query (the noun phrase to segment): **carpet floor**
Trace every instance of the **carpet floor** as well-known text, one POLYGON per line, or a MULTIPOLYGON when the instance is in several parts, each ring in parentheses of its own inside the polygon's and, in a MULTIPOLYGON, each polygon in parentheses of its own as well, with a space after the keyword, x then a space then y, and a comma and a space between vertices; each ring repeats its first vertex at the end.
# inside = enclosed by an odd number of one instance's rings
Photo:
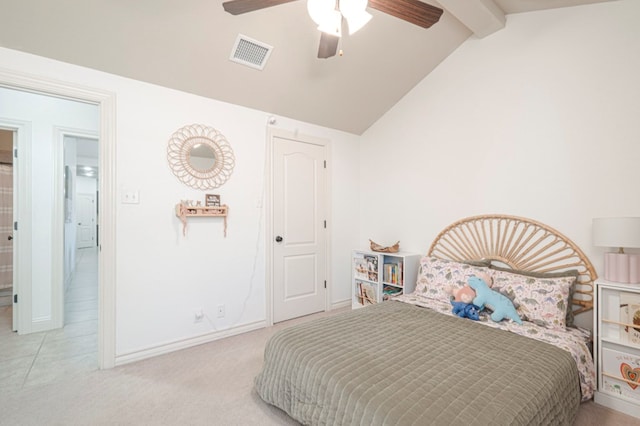
MULTIPOLYGON (((274 332, 290 325, 315 319, 332 313, 322 313, 278 324, 274 326, 107 370, 95 371, 73 375, 57 382, 43 385, 26 386, 15 392, 3 395, 0 405, 0 424, 5 425, 242 425, 297 425, 284 412, 263 402, 253 389, 253 380, 261 368, 265 343, 274 332)), ((639 420, 588 401, 581 406, 576 425, 640 425, 639 420)))

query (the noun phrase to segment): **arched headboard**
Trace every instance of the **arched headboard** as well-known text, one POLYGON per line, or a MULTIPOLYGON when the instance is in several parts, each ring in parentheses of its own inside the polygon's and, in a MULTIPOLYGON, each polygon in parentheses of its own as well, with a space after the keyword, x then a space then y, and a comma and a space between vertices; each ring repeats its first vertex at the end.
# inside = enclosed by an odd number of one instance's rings
POLYGON ((470 217, 456 221, 440 232, 431 245, 428 255, 457 261, 472 260, 488 260, 505 265, 516 270, 540 273, 560 272, 574 269, 579 272, 572 302, 574 315, 593 309, 593 284, 597 276, 594 267, 579 247, 564 235, 551 227, 530 219, 506 215, 482 215, 470 217))

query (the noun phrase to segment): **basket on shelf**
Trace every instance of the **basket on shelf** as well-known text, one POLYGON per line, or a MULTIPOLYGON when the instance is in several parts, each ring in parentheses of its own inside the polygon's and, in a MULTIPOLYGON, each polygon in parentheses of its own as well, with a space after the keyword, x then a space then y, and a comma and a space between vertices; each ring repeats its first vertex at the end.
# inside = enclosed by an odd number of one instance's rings
POLYGON ((378 252, 393 253, 397 253, 399 250, 399 241, 394 244, 394 245, 386 247, 380 245, 371 240, 369 240, 370 242, 370 246, 371 250, 378 252))

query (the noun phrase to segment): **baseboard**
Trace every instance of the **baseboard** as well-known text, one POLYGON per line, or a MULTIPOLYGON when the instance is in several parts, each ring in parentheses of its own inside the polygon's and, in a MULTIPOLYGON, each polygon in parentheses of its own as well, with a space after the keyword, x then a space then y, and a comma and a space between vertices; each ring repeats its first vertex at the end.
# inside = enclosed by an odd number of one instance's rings
POLYGON ((56 328, 53 323, 51 316, 42 317, 34 318, 31 323, 31 329, 28 333, 33 333, 47 331, 51 330, 56 328))
MULTIPOLYGON (((262 320, 240 326, 218 331, 213 331, 189 338, 127 353, 115 356, 115 365, 118 366, 146 359, 203 344, 215 341, 220 339, 237 335, 267 327, 266 320, 262 320)), ((330 309, 334 310, 349 307, 351 306, 351 299, 340 301, 332 302, 330 309)))
POLYGON ((640 411, 637 403, 630 400, 626 400, 621 396, 611 396, 604 392, 596 391, 594 395, 594 403, 605 406, 617 411, 621 412, 633 417, 640 418, 640 411))
POLYGON ((120 355, 116 355, 115 360, 115 365, 118 366, 177 351, 199 345, 215 341, 220 339, 237 335, 267 327, 266 321, 262 320, 236 327, 229 328, 224 330, 210 332, 189 338, 136 351, 120 355))
POLYGON ((346 299, 346 300, 334 302, 332 302, 330 309, 331 310, 342 309, 340 308, 350 307, 351 305, 351 299, 346 299))
POLYGON ((13 299, 12 295, 5 295, 7 296, 0 295, 0 306, 11 306, 13 302, 12 299, 13 299))

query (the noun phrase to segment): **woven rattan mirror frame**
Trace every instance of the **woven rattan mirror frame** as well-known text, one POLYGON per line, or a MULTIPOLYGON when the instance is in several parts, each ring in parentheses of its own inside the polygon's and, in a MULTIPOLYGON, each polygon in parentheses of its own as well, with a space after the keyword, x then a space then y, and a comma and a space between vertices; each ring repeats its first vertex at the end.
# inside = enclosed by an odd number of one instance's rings
POLYGON ((199 124, 191 124, 183 127, 174 132, 168 142, 167 155, 170 168, 176 177, 185 184, 196 189, 214 189, 222 185, 231 177, 235 164, 235 158, 232 148, 224 136, 217 130, 211 127, 199 124), (212 151, 214 158, 214 165, 207 170, 201 170, 193 166, 190 161, 191 149, 200 144, 206 145, 212 151))
POLYGON ((515 270, 542 273, 560 272, 575 269, 579 273, 572 303, 574 315, 593 309, 593 284, 597 277, 594 267, 577 245, 555 229, 534 220, 515 216, 503 215, 482 215, 462 219, 448 226, 436 237, 428 251, 428 255, 457 261, 470 260, 490 260, 506 265, 515 270))

